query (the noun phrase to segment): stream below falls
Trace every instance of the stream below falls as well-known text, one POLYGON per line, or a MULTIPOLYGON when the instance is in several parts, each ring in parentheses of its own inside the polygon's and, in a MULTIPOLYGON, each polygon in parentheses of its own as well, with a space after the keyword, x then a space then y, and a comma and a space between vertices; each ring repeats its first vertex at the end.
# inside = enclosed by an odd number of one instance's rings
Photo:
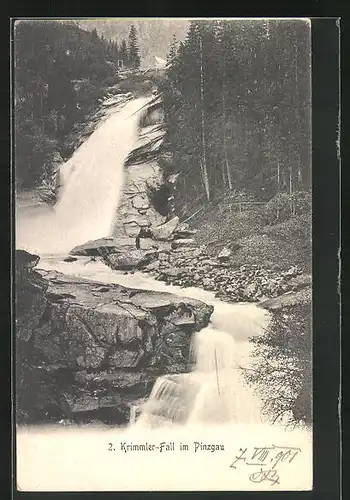
POLYGON ((81 258, 75 262, 64 262, 64 256, 53 255, 40 258, 39 268, 50 270, 54 270, 70 275, 105 283, 114 283, 133 288, 173 293, 179 296, 193 298, 214 306, 214 310, 209 326, 194 334, 191 341, 190 358, 193 369, 189 374, 168 375, 160 377, 156 382, 148 401, 141 407, 135 407, 132 412, 131 425, 157 427, 181 420, 181 411, 186 413, 188 423, 205 422, 209 423, 230 421, 238 423, 261 422, 260 407, 260 400, 244 382, 243 371, 251 365, 249 337, 261 334, 268 324, 269 316, 267 312, 251 303, 230 304, 215 298, 214 293, 195 288, 183 288, 171 285, 167 285, 141 273, 127 274, 112 270, 101 262, 89 262, 89 258, 81 258))

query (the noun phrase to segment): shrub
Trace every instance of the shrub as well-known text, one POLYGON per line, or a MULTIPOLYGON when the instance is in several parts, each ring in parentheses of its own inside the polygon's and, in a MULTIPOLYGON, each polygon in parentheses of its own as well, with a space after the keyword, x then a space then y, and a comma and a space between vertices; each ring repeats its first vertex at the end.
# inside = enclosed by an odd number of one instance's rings
POLYGON ((308 212, 310 213, 312 209, 311 194, 305 191, 294 192, 292 195, 285 193, 279 193, 270 200, 265 206, 263 211, 266 224, 275 224, 288 219, 294 215, 299 215, 308 212))
POLYGON ((255 361, 251 369, 245 371, 245 377, 248 383, 256 389, 263 401, 263 413, 269 421, 276 422, 286 418, 290 423, 310 426, 312 422, 312 338, 311 319, 312 313, 310 304, 301 304, 297 306, 286 307, 275 313, 268 328, 264 334, 250 339, 254 346, 252 354, 255 361))

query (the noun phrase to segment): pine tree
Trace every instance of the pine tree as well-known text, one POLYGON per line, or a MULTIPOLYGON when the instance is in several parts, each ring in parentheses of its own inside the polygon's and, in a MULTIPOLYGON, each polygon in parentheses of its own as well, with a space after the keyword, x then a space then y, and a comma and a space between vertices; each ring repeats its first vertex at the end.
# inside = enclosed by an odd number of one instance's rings
POLYGON ((127 46, 125 39, 123 39, 121 43, 119 54, 120 59, 122 60, 125 67, 129 67, 129 54, 127 46))
POLYGON ((218 21, 216 25, 217 32, 216 33, 217 39, 217 43, 219 46, 218 54, 220 67, 220 71, 222 83, 221 93, 222 113, 222 126, 223 148, 223 183, 226 188, 226 181, 229 189, 232 190, 232 182, 227 150, 227 136, 226 132, 227 118, 227 113, 226 96, 227 92, 226 83, 226 59, 227 55, 225 52, 226 47, 225 40, 225 27, 222 22, 218 21))
POLYGON ((306 140, 310 132, 310 114, 308 110, 309 91, 307 77, 309 61, 305 51, 300 50, 301 44, 307 37, 306 26, 289 21, 270 20, 266 22, 241 21, 191 21, 185 42, 179 44, 177 52, 173 43, 168 54, 167 79, 164 85, 165 120, 168 132, 167 139, 176 165, 181 167, 179 186, 187 199, 205 195, 209 199, 228 189, 243 189, 258 199, 267 200, 279 192, 287 193, 306 188, 310 185, 310 143, 306 140))
POLYGON ((176 63, 177 54, 178 50, 178 45, 177 41, 176 36, 174 33, 173 36, 172 42, 170 46, 169 52, 167 55, 167 64, 168 68, 169 68, 176 63))
POLYGON ((132 25, 130 29, 129 36, 129 47, 128 45, 129 53, 129 63, 131 68, 134 69, 138 69, 140 66, 140 60, 138 43, 137 38, 137 34, 136 29, 134 25, 132 25))
POLYGON ((199 34, 200 52, 200 84, 201 106, 201 124, 202 146, 202 156, 201 167, 204 185, 208 202, 210 199, 210 188, 208 174, 208 170, 206 158, 206 149, 207 149, 205 137, 205 114, 204 91, 204 81, 203 58, 203 51, 202 36, 203 35, 199 34))
POLYGON ((80 29, 75 22, 39 21, 23 21, 16 23, 14 36, 15 48, 15 127, 16 153, 16 182, 18 186, 30 188, 41 183, 43 179, 52 174, 52 159, 59 149, 65 151, 65 143, 75 124, 92 111, 105 90, 106 80, 115 77, 114 65, 107 64, 109 42, 99 37, 96 29, 91 32, 80 29), (79 81, 78 87, 74 79, 79 81))

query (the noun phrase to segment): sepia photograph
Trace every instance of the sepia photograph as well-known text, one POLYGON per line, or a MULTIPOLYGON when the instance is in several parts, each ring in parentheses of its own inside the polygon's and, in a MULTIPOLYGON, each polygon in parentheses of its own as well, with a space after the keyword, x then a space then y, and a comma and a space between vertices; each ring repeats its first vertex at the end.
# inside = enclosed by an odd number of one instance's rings
POLYGON ((311 20, 304 18, 99 18, 95 19, 21 19, 14 22, 13 55, 15 234, 15 330, 14 335, 16 460, 17 491, 240 491, 311 490, 313 486, 312 183, 311 20))

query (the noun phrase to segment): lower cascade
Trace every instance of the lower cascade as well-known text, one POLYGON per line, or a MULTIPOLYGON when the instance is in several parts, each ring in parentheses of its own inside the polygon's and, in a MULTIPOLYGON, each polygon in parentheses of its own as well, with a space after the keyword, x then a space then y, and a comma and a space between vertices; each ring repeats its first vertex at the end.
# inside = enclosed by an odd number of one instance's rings
POLYGON ((239 423, 260 422, 259 402, 243 384, 241 376, 241 368, 238 363, 236 352, 237 347, 232 335, 211 327, 207 327, 194 334, 191 345, 190 359, 193 363, 193 369, 191 373, 161 376, 157 380, 149 398, 143 405, 132 408, 130 419, 130 426, 157 427, 163 426, 224 423, 234 422, 239 423))

